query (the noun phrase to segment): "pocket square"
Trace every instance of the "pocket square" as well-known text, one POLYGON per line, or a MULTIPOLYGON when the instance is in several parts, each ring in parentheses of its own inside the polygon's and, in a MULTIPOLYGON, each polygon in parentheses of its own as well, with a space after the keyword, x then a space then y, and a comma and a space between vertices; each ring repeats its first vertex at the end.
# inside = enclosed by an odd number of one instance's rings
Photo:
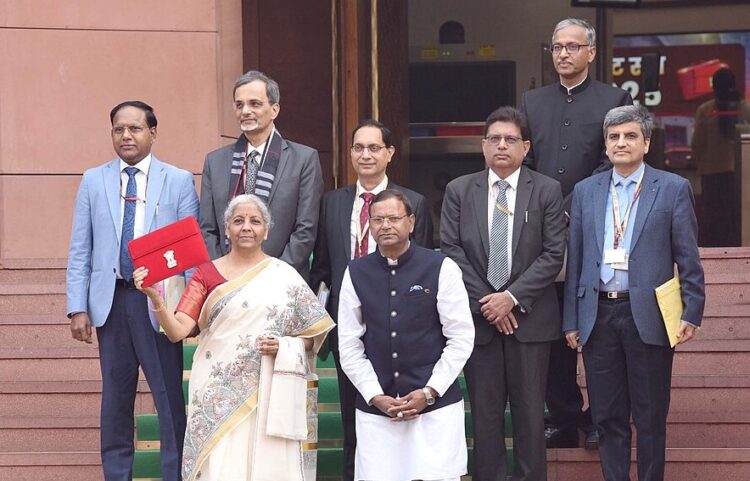
POLYGON ((422 291, 424 291, 424 289, 422 286, 417 284, 410 287, 409 292, 422 291))

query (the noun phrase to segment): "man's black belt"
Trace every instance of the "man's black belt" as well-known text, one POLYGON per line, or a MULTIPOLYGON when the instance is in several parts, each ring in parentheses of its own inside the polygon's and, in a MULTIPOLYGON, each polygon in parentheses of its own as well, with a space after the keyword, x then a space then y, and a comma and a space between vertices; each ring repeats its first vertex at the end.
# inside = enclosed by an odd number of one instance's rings
POLYGON ((128 289, 136 289, 136 287, 133 279, 125 279, 117 278, 116 281, 116 286, 119 286, 128 289))
POLYGON ((599 298, 603 300, 610 300, 629 299, 629 291, 600 291, 599 298))

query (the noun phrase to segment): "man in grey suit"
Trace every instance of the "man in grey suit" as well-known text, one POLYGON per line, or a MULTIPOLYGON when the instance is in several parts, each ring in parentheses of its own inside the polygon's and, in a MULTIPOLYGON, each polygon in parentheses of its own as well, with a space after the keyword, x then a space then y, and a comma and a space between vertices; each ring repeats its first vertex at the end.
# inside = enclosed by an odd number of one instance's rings
POLYGON ((660 481, 664 479, 666 423, 669 406, 673 354, 654 290, 674 276, 675 264, 679 272, 683 310, 678 336, 679 342, 690 341, 701 322, 705 301, 704 278, 697 245, 697 225, 689 182, 684 178, 646 166, 643 159, 648 150, 653 121, 647 110, 641 107, 624 106, 611 109, 604 119, 604 134, 608 155, 614 166, 614 171, 600 173, 579 183, 574 189, 570 223, 563 326, 568 344, 573 350, 582 345, 592 419, 600 432, 599 450, 604 478, 610 481, 629 481, 631 446, 630 415, 637 429, 638 477, 639 481, 660 481))
MULTIPOLYGON (((411 238, 418 246, 433 248, 433 230, 431 217, 424 197, 420 194, 391 182, 386 175, 386 169, 395 153, 391 130, 378 121, 369 119, 360 123, 352 133, 351 161, 358 178, 356 183, 327 193, 323 196, 317 237, 314 252, 311 275, 311 286, 316 290, 322 281, 330 288, 330 296, 326 307, 333 319, 337 319, 340 288, 345 272, 350 260, 359 258, 375 251, 376 245, 369 228, 369 207, 375 195, 387 189, 399 190, 408 198, 414 210, 415 224, 411 238)), ((330 350, 333 354, 337 369, 341 412, 344 429, 344 481, 352 481, 354 476, 354 457, 356 448, 355 411, 356 389, 340 368, 337 331, 335 327, 328 338, 330 350)))
POLYGON ((474 438, 474 481, 497 481, 511 474, 514 480, 547 481, 544 430, 544 400, 550 342, 561 338, 559 309, 553 282, 563 264, 565 222, 562 207, 560 183, 521 165, 530 145, 525 115, 511 107, 500 107, 487 118, 482 146, 488 169, 461 177, 448 184, 443 203, 440 229, 442 251, 461 267, 469 296, 476 330, 474 351, 464 370, 471 403, 474 438), (506 473, 504 433, 504 410, 508 399, 512 408, 514 473, 506 473))
POLYGON ((323 186, 322 175, 317 150, 283 139, 273 124, 280 111, 279 85, 272 79, 259 71, 248 71, 235 82, 233 95, 235 112, 242 134, 236 143, 215 150, 207 155, 202 174, 200 204, 200 225, 211 259, 227 254, 228 247, 222 219, 229 200, 240 194, 253 193, 268 203, 274 224, 263 246, 264 252, 287 262, 307 278, 309 273, 309 258, 314 245, 323 186))

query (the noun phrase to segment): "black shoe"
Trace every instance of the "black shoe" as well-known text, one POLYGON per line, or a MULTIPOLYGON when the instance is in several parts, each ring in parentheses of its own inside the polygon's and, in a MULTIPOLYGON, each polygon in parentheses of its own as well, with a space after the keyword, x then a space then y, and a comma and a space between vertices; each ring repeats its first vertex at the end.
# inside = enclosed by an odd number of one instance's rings
POLYGON ((553 426, 546 426, 544 434, 545 432, 546 448, 578 448, 578 433, 577 429, 563 429, 553 426))
POLYGON ((595 429, 585 434, 586 436, 584 443, 584 448, 587 450, 597 450, 599 446, 599 432, 595 429))

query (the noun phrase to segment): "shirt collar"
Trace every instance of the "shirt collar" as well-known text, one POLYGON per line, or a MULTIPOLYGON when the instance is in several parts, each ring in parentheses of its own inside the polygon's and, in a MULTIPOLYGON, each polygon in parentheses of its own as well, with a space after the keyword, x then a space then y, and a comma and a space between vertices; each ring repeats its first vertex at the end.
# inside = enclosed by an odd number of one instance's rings
POLYGON ((372 193, 374 195, 378 194, 387 188, 388 182, 388 178, 385 174, 382 181, 370 191, 364 188, 364 187, 358 179, 356 185, 356 198, 359 198, 361 194, 368 192, 372 193))
MULTIPOLYGON (((521 167, 519 166, 514 172, 504 179, 510 186, 513 190, 517 189, 520 173, 521 167)), ((488 169, 489 173, 488 178, 488 183, 491 192, 496 181, 501 180, 501 179, 492 169, 488 169)))
MULTIPOLYGON (((131 167, 135 167, 141 171, 144 175, 148 176, 149 169, 152 158, 152 154, 150 152, 146 157, 131 167)), ((120 160, 120 172, 123 172, 126 167, 130 167, 131 166, 121 159, 120 160)))
POLYGON ((637 182, 645 169, 645 162, 642 162, 638 169, 631 174, 629 176, 625 177, 617 173, 617 171, 613 168, 612 179, 613 183, 616 185, 620 184, 624 179, 628 179, 633 182, 637 182))
POLYGON ((262 155, 265 149, 265 147, 268 142, 273 136, 276 131, 275 125, 271 133, 265 142, 264 142, 258 146, 253 146, 248 140, 245 154, 246 158, 252 151, 258 151, 262 155))

